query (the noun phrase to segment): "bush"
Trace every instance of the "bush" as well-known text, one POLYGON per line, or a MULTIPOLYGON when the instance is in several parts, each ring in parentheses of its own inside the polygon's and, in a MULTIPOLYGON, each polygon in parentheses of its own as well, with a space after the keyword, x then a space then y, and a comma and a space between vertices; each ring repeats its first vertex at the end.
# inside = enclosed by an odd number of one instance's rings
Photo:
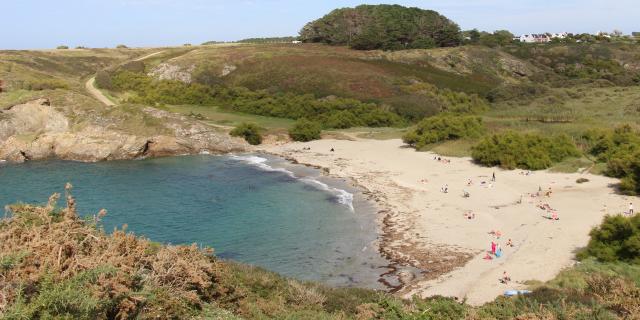
POLYGON ((262 143, 262 137, 260 133, 260 128, 256 124, 250 123, 242 123, 232 130, 230 133, 231 136, 239 137, 243 137, 249 144, 254 145, 258 145, 262 143))
POLYGON ((114 86, 112 82, 112 76, 109 72, 104 70, 101 70, 97 72, 95 79, 95 84, 98 88, 103 89, 110 90, 114 90, 114 86))
POLYGON ((320 139, 321 137, 321 125, 316 122, 311 121, 304 119, 299 119, 289 131, 289 135, 294 141, 298 141, 305 142, 320 139))
POLYGON ((60 50, 64 50, 69 49, 69 47, 65 45, 61 45, 56 48, 56 49, 60 50))
POLYGON ((588 150, 592 155, 596 156, 598 161, 607 163, 606 175, 614 177, 621 178, 620 190, 623 192, 631 195, 640 193, 640 133, 634 130, 628 125, 624 125, 612 131, 598 131, 592 130, 584 134, 582 138, 585 140, 588 150))
POLYGON ((549 92, 549 88, 543 85, 537 84, 519 84, 503 85, 492 90, 487 94, 487 99, 491 102, 500 102, 505 101, 516 100, 520 101, 527 100, 540 96, 549 92))
POLYGON ((123 44, 120 44, 115 47, 118 49, 128 49, 128 46, 127 46, 123 44))
POLYGON ((443 113, 433 117, 426 118, 419 123, 415 128, 403 136, 404 142, 417 148, 421 148, 426 145, 447 140, 454 140, 462 138, 467 138, 478 137, 484 132, 484 127, 481 118, 474 116, 459 116, 447 113, 443 113))
POLYGON ((581 154, 569 137, 565 135, 560 135, 552 137, 546 137, 535 134, 521 134, 511 131, 493 135, 484 139, 472 149, 472 158, 478 163, 489 166, 500 166, 504 168, 511 169, 518 168, 536 170, 545 169, 549 167, 553 164, 559 162, 568 157, 576 157, 581 154))
POLYGON ((640 264, 640 215, 637 214, 631 217, 626 217, 618 215, 612 216, 606 216, 600 226, 594 228, 590 233, 591 238, 587 247, 577 255, 580 259, 584 259, 588 257, 594 257, 599 260, 605 262, 609 262, 622 261, 636 264, 640 264))
POLYGON ((227 110, 259 115, 292 119, 298 119, 305 118, 319 123, 328 128, 347 128, 355 126, 385 127, 398 125, 403 123, 403 119, 394 113, 384 110, 376 104, 363 102, 353 99, 330 97, 318 99, 312 94, 298 95, 291 93, 273 93, 263 90, 254 91, 241 87, 225 87, 219 84, 220 78, 215 75, 215 70, 209 65, 196 69, 194 75, 196 82, 188 84, 175 80, 157 80, 140 72, 145 66, 141 63, 132 63, 121 66, 117 72, 111 72, 110 83, 107 79, 109 72, 99 73, 100 80, 98 85, 121 91, 131 91, 137 95, 130 98, 130 102, 148 104, 172 104, 209 105, 216 104, 227 110))

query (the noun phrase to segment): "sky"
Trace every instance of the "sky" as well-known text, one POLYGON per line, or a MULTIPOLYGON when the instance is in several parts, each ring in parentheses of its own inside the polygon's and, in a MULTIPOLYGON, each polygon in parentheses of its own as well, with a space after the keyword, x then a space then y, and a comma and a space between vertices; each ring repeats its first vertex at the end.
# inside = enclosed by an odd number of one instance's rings
POLYGON ((361 4, 391 3, 436 10, 459 24, 463 30, 476 28, 487 31, 506 29, 516 34, 566 31, 575 33, 620 30, 626 34, 640 30, 640 0, 419 0, 397 1, 307 0, 106 0, 0 0, 0 49, 37 49, 52 48, 59 45, 95 47, 113 47, 119 44, 138 47, 180 45, 187 43, 198 44, 208 41, 231 41, 245 38, 296 35, 301 27, 336 8, 351 7, 361 4))

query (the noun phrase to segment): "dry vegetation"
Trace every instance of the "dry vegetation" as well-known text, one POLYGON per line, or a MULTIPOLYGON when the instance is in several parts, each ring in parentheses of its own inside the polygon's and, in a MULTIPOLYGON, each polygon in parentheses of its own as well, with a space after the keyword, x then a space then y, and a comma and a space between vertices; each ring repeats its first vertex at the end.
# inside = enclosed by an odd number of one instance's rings
POLYGON ((183 319, 187 318, 218 319, 503 319, 637 319, 640 309, 640 267, 617 262, 604 264, 588 259, 578 266, 564 271, 554 280, 546 284, 532 283, 533 294, 514 298, 500 298, 481 307, 474 308, 448 298, 402 300, 381 292, 352 288, 329 288, 315 283, 303 283, 252 267, 219 260, 212 254, 212 250, 189 246, 172 246, 162 245, 126 232, 126 226, 109 234, 100 229, 100 222, 107 211, 81 218, 75 209, 75 200, 70 193, 71 186, 67 185, 63 209, 55 205, 61 195, 54 194, 44 206, 10 205, 7 217, 0 221, 0 319, 183 319))

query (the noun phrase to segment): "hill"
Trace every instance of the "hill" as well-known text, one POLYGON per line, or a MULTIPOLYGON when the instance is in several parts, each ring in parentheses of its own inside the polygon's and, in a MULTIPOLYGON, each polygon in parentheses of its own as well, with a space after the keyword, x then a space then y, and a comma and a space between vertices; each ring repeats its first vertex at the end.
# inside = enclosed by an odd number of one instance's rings
POLYGON ((377 49, 394 50, 423 48, 446 47, 460 45, 461 37, 459 26, 435 11, 416 8, 409 8, 398 5, 361 5, 354 8, 347 8, 337 9, 317 20, 309 23, 300 31, 300 39, 305 42, 324 43, 334 45, 347 45, 354 49, 367 50, 377 49))

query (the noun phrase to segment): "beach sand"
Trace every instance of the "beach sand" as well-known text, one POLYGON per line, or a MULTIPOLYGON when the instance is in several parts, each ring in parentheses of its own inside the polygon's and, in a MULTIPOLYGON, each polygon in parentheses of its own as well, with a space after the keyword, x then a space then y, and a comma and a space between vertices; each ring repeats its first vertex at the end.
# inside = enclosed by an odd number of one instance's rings
POLYGON ((473 305, 484 304, 511 289, 523 289, 527 280, 547 281, 555 277, 561 270, 574 264, 575 251, 588 243, 590 229, 599 224, 607 211, 611 214, 623 212, 635 198, 618 195, 613 187, 618 181, 607 177, 587 174, 565 174, 536 171, 526 176, 522 170, 509 171, 478 166, 468 158, 446 158, 450 163, 434 160, 434 153, 416 151, 403 145, 401 140, 357 140, 353 141, 345 140, 320 140, 307 143, 292 143, 262 146, 259 150, 283 156, 299 163, 323 168, 333 176, 350 179, 362 188, 379 206, 383 233, 380 240, 381 252, 400 266, 412 266, 425 271, 423 276, 413 279, 405 274, 405 286, 397 293, 407 297, 416 294, 423 296, 440 295, 458 297, 473 305), (484 260, 492 240, 503 248, 503 257, 484 260), (536 207, 540 202, 548 204, 557 210, 560 220, 545 219, 546 211, 536 207), (505 270, 513 281, 506 285, 498 282, 505 270), (476 214, 475 219, 467 219, 462 215, 469 210, 476 214), (543 191, 540 197, 532 198, 528 193, 537 193, 540 187, 543 191), (489 232, 499 230, 503 235, 498 239, 489 232), (577 178, 587 178, 589 182, 577 184, 577 178), (543 195, 550 187, 552 191, 551 198, 543 195), (463 197, 464 189, 471 195, 467 198, 463 197), (495 171, 496 182, 489 181, 495 171), (448 193, 440 192, 448 184, 448 193), (506 246, 509 238, 515 246, 506 246), (474 185, 466 185, 470 178, 474 185))

